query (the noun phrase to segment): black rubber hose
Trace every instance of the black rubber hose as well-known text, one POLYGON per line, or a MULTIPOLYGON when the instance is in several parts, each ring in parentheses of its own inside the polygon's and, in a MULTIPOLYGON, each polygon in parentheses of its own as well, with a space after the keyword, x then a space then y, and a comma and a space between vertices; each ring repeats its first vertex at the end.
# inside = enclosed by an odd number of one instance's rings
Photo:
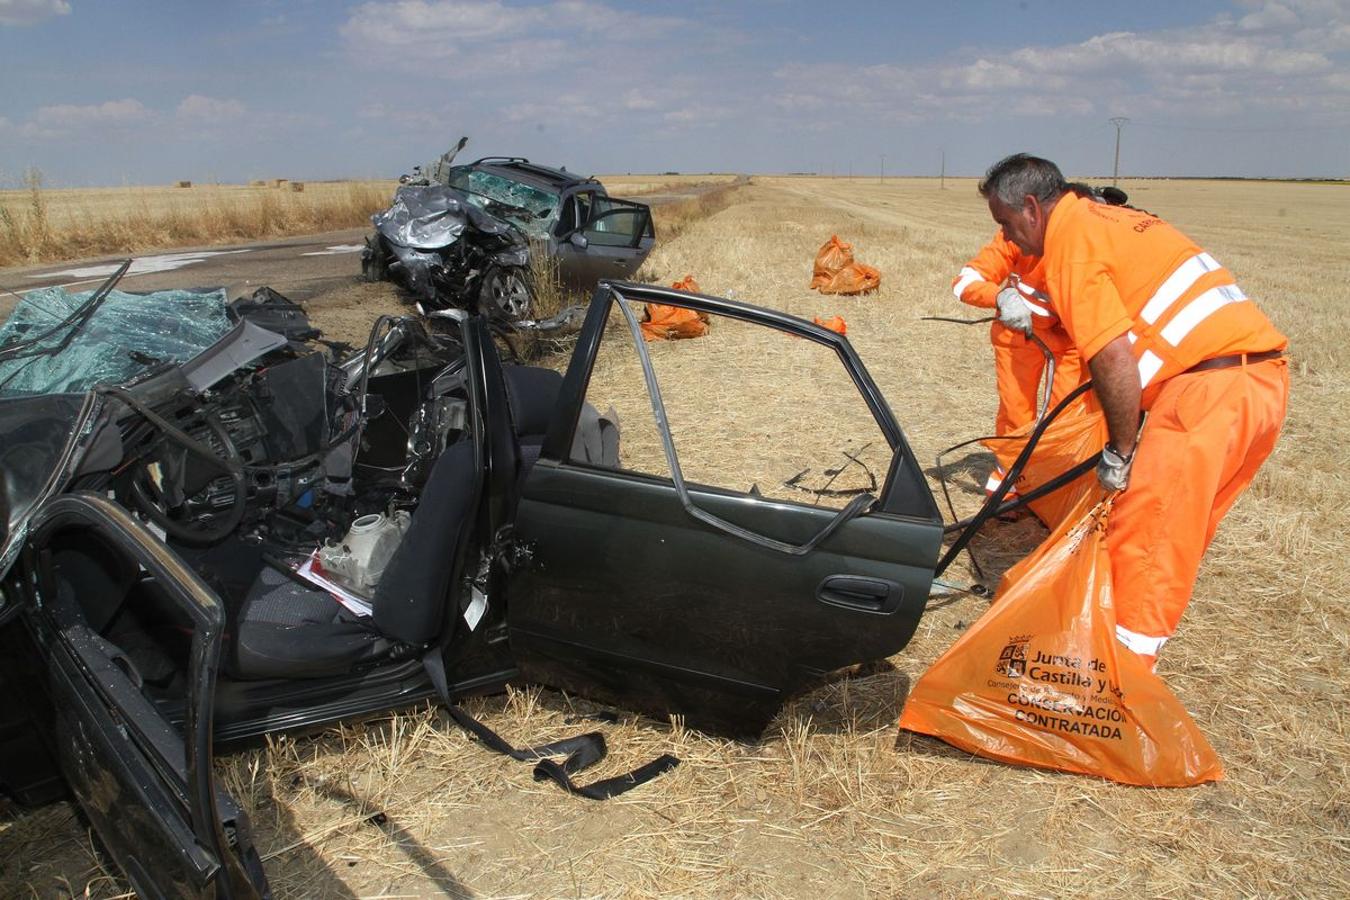
POLYGON ((994 516, 1009 491, 1018 478, 1047 427, 1078 397, 1091 388, 1093 382, 1089 380, 1082 383, 1073 390, 1045 417, 1038 423, 1030 435, 1027 443, 1008 470, 997 489, 992 492, 977 513, 949 548, 938 564, 934 577, 940 577, 988 519, 994 516))

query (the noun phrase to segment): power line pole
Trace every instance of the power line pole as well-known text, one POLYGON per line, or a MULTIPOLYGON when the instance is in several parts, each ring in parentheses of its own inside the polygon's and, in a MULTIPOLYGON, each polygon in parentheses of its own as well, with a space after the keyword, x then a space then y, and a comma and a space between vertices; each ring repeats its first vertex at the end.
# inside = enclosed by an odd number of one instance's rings
POLYGON ((1121 129, 1130 120, 1125 117, 1113 117, 1108 121, 1116 127, 1116 134, 1115 153, 1113 171, 1113 186, 1117 185, 1118 176, 1120 149, 1120 143, 1121 129))
POLYGON ((941 152, 940 177, 940 190, 945 190, 945 147, 941 152))
POLYGON ((880 168, 879 183, 884 183, 885 154, 883 153, 880 158, 880 168))

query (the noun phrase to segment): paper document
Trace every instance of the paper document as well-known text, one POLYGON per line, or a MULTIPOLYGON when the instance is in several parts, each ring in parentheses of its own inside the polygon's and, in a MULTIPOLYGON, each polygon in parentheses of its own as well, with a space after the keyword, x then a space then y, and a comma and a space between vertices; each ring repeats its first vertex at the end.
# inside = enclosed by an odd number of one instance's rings
POLYGON ((333 579, 324 571, 318 560, 319 551, 316 549, 296 571, 299 576, 331 594, 344 608, 358 616, 369 617, 373 614, 373 608, 369 600, 333 579))

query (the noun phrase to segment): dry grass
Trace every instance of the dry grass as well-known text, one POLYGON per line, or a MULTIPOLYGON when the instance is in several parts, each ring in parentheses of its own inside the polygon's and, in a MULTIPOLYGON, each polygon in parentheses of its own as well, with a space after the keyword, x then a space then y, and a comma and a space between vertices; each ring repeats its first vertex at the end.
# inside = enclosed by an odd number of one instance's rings
MULTIPOLYGON (((236 754, 219 761, 223 783, 248 808, 279 897, 392 895, 785 897, 940 896, 1344 896, 1349 893, 1346 694, 1350 573, 1343 561, 1350 493, 1342 468, 1349 376, 1340 290, 1350 279, 1350 209, 1338 187, 1288 184, 1126 183, 1135 201, 1182 226, 1225 263, 1292 339, 1294 394, 1282 444, 1220 529, 1179 635, 1164 652, 1160 669, 1228 765, 1226 782, 1192 790, 1148 790, 982 762, 928 739, 897 735, 894 723, 910 685, 987 605, 972 597, 933 605, 910 646, 884 666, 833 682, 791 704, 757 744, 734 743, 631 717, 604 727, 613 753, 597 776, 619 773, 663 751, 681 755, 683 766, 621 799, 597 805, 532 782, 528 768, 481 750, 433 711, 416 712, 236 754)), ((711 218, 690 221, 653 254, 647 273, 666 283, 692 272, 706 290, 810 316, 838 313, 926 465, 938 448, 988 428, 995 406, 985 329, 918 322, 921 314, 972 314, 950 298, 950 276, 993 230, 970 182, 910 180, 757 179, 711 218), (833 232, 854 243, 858 258, 882 269, 882 290, 869 298, 828 298, 807 290, 814 251, 833 232)), ((82 832, 25 825, 0 835, 6 884, 51 892, 63 873, 77 893, 112 894, 118 887, 91 868, 82 832), (25 858, 40 830, 50 852, 25 858)), ((519 741, 549 739, 593 726, 569 720, 589 706, 551 691, 527 690, 470 704, 487 723, 519 741)), ((754 359, 764 344, 746 329, 716 328, 706 339, 660 346, 668 395, 679 390, 680 357, 717 353, 754 359)), ((976 545, 983 561, 1002 567, 1040 540, 1036 525, 994 526, 976 545)), ((712 416, 736 417, 753 413, 734 386, 717 390, 712 416)), ((682 459, 716 451, 716 433, 684 430, 682 459)), ((973 471, 961 478, 960 512, 968 513, 979 500, 973 471)), ((635 430, 637 412, 625 417, 625 451, 640 459, 635 430)))
POLYGON ((738 176, 731 174, 708 173, 704 174, 630 174, 620 175, 600 175, 596 176, 605 186, 608 192, 616 197, 639 198, 646 195, 682 192, 702 187, 726 184, 736 181, 738 176))
POLYGON ((306 182, 303 192, 260 185, 194 185, 190 188, 166 187, 44 189, 39 173, 30 173, 25 190, 0 192, 0 266, 45 262, 104 254, 123 253, 327 231, 366 225, 370 215, 388 205, 395 182, 306 182))

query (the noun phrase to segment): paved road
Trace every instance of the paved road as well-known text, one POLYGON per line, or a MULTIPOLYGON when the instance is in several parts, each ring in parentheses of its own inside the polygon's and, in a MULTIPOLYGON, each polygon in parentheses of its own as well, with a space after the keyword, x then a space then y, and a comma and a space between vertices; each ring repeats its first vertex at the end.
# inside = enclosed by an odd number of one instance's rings
MULTIPOLYGON (((251 293, 257 286, 268 285, 293 299, 306 300, 353 283, 360 275, 360 253, 368 227, 303 236, 269 242, 182 249, 136 257, 128 274, 120 281, 119 288, 132 291, 148 291, 172 288, 225 287, 230 297, 251 293)), ((60 285, 77 290, 90 290, 104 280, 127 257, 108 257, 32 267, 0 269, 0 288, 19 293, 35 288, 60 285)))

